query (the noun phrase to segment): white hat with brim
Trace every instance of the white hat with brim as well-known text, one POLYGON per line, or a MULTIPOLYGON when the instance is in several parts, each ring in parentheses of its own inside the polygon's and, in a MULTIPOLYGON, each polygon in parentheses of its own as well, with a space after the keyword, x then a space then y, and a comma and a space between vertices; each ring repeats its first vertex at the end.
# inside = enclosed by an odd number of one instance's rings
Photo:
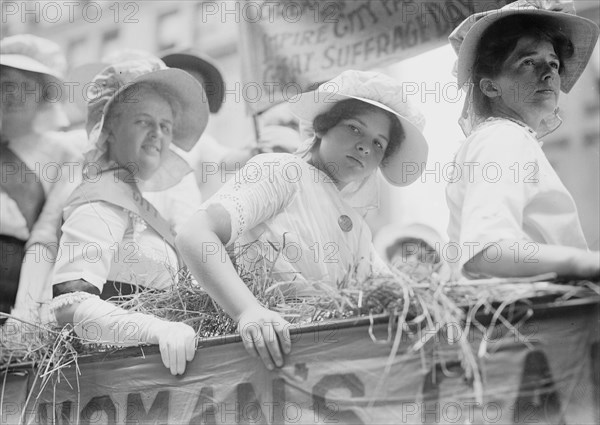
POLYGON ((64 77, 43 64, 27 56, 12 54, 2 54, 0 57, 0 65, 6 66, 27 71, 46 75, 52 77, 58 81, 62 81, 64 77))
POLYGON ((292 112, 301 120, 312 123, 317 116, 326 112, 336 103, 343 100, 354 99, 373 105, 397 116, 403 128, 405 137, 396 151, 380 165, 381 172, 389 183, 396 186, 406 186, 417 180, 421 174, 426 164, 428 153, 428 147, 427 142, 421 131, 424 124, 424 117, 406 101, 402 101, 403 96, 401 83, 380 73, 349 70, 326 83, 320 85, 317 90, 300 94, 289 100, 292 112))
MULTIPOLYGON (((99 91, 94 99, 88 103, 88 120, 85 127, 95 148, 86 159, 95 162, 107 152, 106 134, 103 130, 105 117, 114 101, 127 88, 147 81, 154 86, 162 87, 180 102, 181 109, 176 119, 173 130, 173 145, 187 152, 197 143, 208 123, 209 111, 202 88, 198 81, 187 72, 177 69, 166 69, 164 63, 158 59, 126 62, 112 65, 104 69, 94 80, 99 91)), ((188 163, 173 150, 169 149, 158 170, 149 180, 143 182, 142 189, 148 191, 157 191, 164 190, 178 183, 191 169, 188 163)))
POLYGON ((574 48, 574 54, 569 58, 564 58, 562 63, 564 70, 561 75, 561 91, 568 93, 581 75, 587 64, 593 52, 599 33, 598 25, 591 20, 575 15, 571 2, 545 2, 547 6, 552 7, 552 10, 541 9, 531 2, 521 0, 507 5, 500 9, 474 14, 461 23, 452 33, 449 37, 450 44, 458 54, 457 73, 458 83, 461 87, 470 81, 476 59, 478 44, 486 30, 494 23, 509 16, 518 15, 527 15, 551 22, 569 38, 574 48))
POLYGON ((59 45, 47 39, 30 34, 21 34, 3 38, 0 42, 0 65, 6 66, 27 71, 46 75, 62 82, 64 78, 64 72, 67 68, 67 64, 59 45))
POLYGON ((394 246, 407 239, 416 239, 421 240, 437 251, 443 248, 445 241, 438 231, 426 224, 422 223, 413 223, 402 225, 397 223, 393 223, 384 226, 378 231, 374 238, 373 243, 375 249, 380 256, 390 261, 391 259, 388 254, 390 250, 393 250, 394 246))

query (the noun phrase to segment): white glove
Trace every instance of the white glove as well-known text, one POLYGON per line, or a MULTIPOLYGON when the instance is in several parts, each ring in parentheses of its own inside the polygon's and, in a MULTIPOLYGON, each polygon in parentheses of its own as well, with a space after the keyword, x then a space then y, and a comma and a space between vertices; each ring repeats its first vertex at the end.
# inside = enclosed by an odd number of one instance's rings
POLYGON ((74 312, 73 321, 76 334, 86 341, 127 346, 132 346, 144 343, 159 345, 163 364, 175 375, 184 373, 187 361, 193 360, 195 353, 195 332, 190 326, 183 323, 165 321, 150 315, 124 310, 95 296, 81 301, 74 312))

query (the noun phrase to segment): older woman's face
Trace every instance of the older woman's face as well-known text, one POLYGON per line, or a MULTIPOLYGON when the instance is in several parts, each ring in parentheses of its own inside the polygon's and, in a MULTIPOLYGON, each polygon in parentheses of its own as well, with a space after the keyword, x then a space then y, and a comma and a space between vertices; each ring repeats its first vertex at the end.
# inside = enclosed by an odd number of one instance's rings
POLYGON ((130 99, 135 98, 136 102, 116 105, 117 110, 107 125, 110 158, 122 166, 128 167, 141 179, 148 179, 156 172, 167 153, 173 138, 173 128, 174 118, 171 106, 166 100, 154 91, 146 88, 137 91, 130 99))
POLYGON ((515 114, 528 124, 536 128, 544 117, 552 113, 557 106, 560 89, 560 62, 552 44, 548 41, 539 41, 529 37, 524 37, 519 40, 515 48, 503 64, 500 74, 492 80, 498 91, 499 100, 502 107, 515 114))

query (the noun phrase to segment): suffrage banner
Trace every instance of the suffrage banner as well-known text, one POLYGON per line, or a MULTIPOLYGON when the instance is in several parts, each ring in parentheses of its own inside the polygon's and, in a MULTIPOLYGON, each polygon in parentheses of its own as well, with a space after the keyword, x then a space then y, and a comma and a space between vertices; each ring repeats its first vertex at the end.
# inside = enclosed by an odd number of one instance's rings
POLYGON ((240 44, 244 81, 244 98, 252 112, 259 113, 275 103, 287 100, 300 92, 306 91, 348 69, 364 70, 393 63, 447 43, 447 37, 458 24, 473 13, 496 9, 512 0, 344 0, 329 1, 285 0, 279 1, 263 0, 240 3, 243 10, 240 33, 240 44))
POLYGON ((55 379, 41 392, 29 373, 31 395, 26 403, 22 371, 10 371, 3 390, 2 424, 30 423, 47 425, 98 424, 306 424, 324 423, 383 424, 482 424, 486 423, 587 424, 598 423, 598 326, 599 304, 596 298, 535 307, 533 316, 517 314, 510 318, 519 332, 512 332, 502 325, 488 326, 485 320, 480 320, 481 327, 489 327, 485 334, 476 329, 466 336, 475 354, 486 342, 486 349, 476 358, 483 387, 478 390, 473 380, 466 376, 461 351, 455 342, 463 331, 455 323, 439 330, 422 351, 411 351, 412 343, 432 336, 429 332, 407 327, 396 355, 390 358, 395 332, 384 319, 370 328, 369 319, 349 320, 306 327, 293 336, 292 352, 281 369, 269 372, 258 360, 249 357, 235 335, 204 341, 183 376, 172 377, 162 363, 155 347, 144 348, 144 357, 137 348, 80 359, 78 375, 75 366, 66 369, 60 380, 55 379))

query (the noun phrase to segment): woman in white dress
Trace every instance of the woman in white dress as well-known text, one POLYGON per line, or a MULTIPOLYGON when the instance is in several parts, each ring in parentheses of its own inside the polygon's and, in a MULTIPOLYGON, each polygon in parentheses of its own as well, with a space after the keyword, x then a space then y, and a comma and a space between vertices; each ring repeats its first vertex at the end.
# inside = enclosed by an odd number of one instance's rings
POLYGON ((539 139, 560 126, 557 104, 560 91, 568 92, 574 85, 588 62, 598 36, 598 26, 592 21, 574 15, 571 2, 543 2, 517 1, 497 10, 477 14, 466 19, 450 36, 450 41, 458 55, 458 84, 470 87, 460 124, 467 137, 455 157, 456 169, 463 170, 462 175, 447 186, 447 199, 450 211, 449 238, 461 248, 458 269, 469 278, 493 276, 530 276, 555 271, 560 277, 591 279, 600 277, 600 253, 588 251, 574 201, 543 153, 539 139))
POLYGON ((174 374, 183 374, 187 361, 193 360, 195 349, 195 333, 189 325, 165 321, 149 315, 123 310, 106 300, 142 290, 168 290, 176 281, 179 264, 170 227, 151 204, 142 197, 141 190, 164 190, 176 183, 190 170, 185 161, 169 148, 172 143, 185 150, 191 149, 205 128, 208 120, 208 106, 202 102, 204 94, 198 82, 183 70, 168 69, 158 58, 115 64, 104 69, 94 80, 100 94, 89 103, 87 127, 94 149, 88 153, 85 180, 72 194, 64 210, 60 252, 54 271, 52 308, 59 324, 73 323, 77 334, 85 340, 119 345, 158 344, 164 365, 174 374))
POLYGON ((402 100, 402 84, 383 75, 370 72, 346 71, 314 92, 304 94, 290 102, 293 112, 315 131, 296 154, 274 153, 257 155, 192 217, 186 233, 178 236, 178 245, 186 262, 200 283, 236 321, 247 351, 253 355, 259 355, 268 368, 283 365, 283 354, 291 350, 286 320, 259 303, 239 277, 225 250, 233 247, 238 267, 251 272, 256 261, 265 258, 274 281, 290 283, 286 288, 301 297, 315 281, 334 286, 352 272, 359 280, 386 267, 374 252, 371 233, 363 217, 367 210, 377 204, 377 168, 391 184, 401 186, 408 185, 418 178, 426 161, 428 148, 420 129, 423 123, 422 117, 402 100))

